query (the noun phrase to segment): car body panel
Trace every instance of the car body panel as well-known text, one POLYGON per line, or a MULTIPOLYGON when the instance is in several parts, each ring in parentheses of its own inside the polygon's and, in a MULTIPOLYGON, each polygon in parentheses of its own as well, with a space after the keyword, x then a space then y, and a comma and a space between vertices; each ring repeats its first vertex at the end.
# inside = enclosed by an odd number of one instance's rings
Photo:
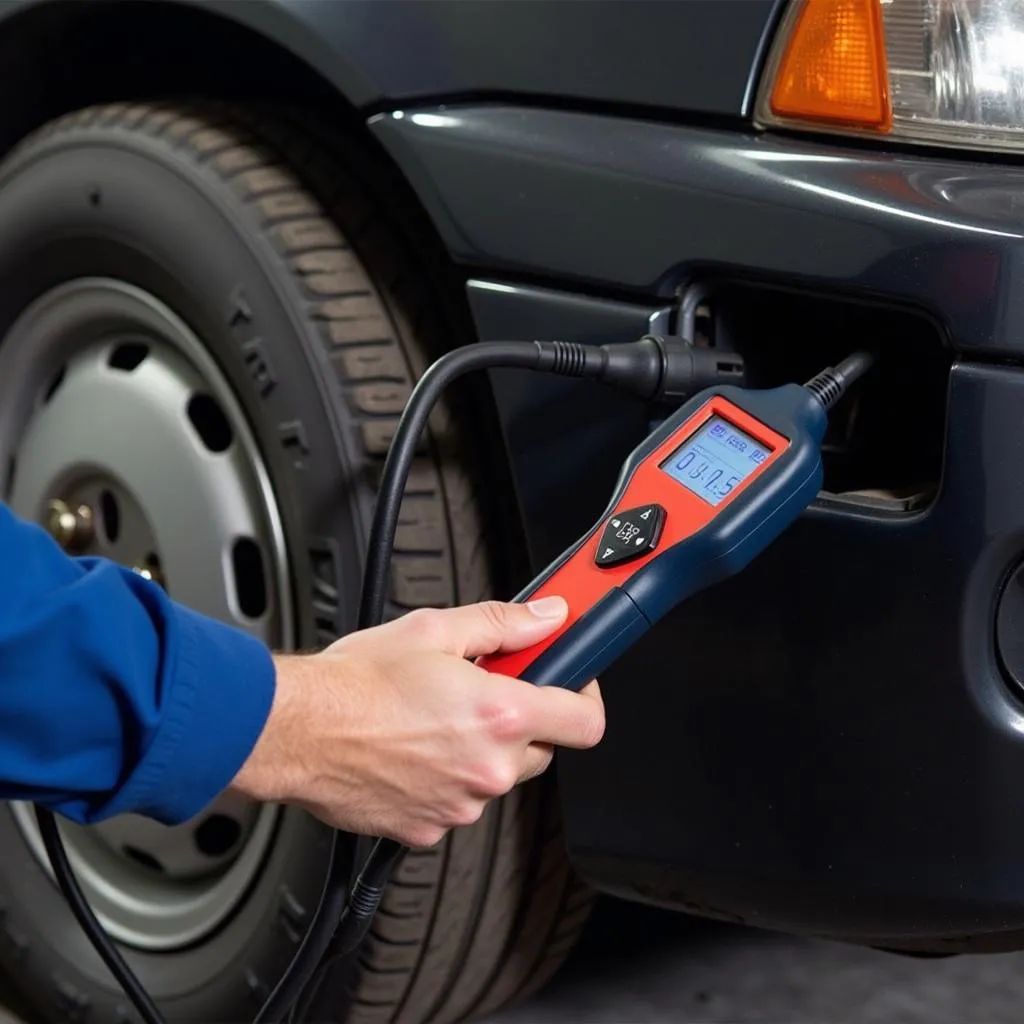
POLYGON ((379 114, 370 124, 416 188, 454 256, 464 263, 577 283, 577 287, 628 289, 640 295, 668 297, 697 270, 725 266, 732 272, 912 303, 941 319, 957 346, 973 352, 1021 351, 1024 338, 1024 166, 846 147, 824 140, 798 139, 521 107, 478 107, 379 114))
MULTIPOLYGON (((578 0, 489 0, 485 3, 445 0, 177 0, 236 22, 287 48, 330 82, 357 108, 429 97, 489 94, 533 96, 580 102, 667 108, 737 118, 750 111, 753 78, 780 6, 778 0, 601 0, 581 6, 578 0)), ((6 17, 56 0, 2 0, 0 22, 6 17)))
POLYGON ((534 96, 610 104, 661 107, 734 117, 748 113, 751 102, 753 70, 760 60, 779 5, 776 0, 686 0, 683 4, 658 0, 601 0, 582 9, 577 0, 490 0, 486 3, 468 3, 463 0, 331 0, 190 0, 224 16, 239 19, 274 39, 289 25, 285 38, 293 50, 331 78, 338 60, 352 69, 338 84, 358 107, 423 97, 486 94, 534 96))

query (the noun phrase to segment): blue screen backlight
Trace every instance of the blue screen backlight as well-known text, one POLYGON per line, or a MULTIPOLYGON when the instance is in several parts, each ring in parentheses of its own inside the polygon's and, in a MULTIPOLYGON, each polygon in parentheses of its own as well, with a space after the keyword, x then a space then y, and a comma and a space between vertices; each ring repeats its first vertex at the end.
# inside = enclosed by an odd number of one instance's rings
POLYGON ((719 416, 713 416, 702 428, 697 431, 661 465, 662 470, 695 494, 713 506, 717 505, 747 478, 771 453, 771 449, 719 416))

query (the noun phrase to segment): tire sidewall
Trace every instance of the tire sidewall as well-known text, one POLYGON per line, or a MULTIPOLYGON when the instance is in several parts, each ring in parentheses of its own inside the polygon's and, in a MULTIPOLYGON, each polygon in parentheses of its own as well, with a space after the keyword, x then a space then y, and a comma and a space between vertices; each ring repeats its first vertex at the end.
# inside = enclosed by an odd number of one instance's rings
MULTIPOLYGON (((44 139, 16 153, 0 175, 0 338, 34 297, 57 285, 81 276, 118 278, 152 293, 186 321, 204 342, 235 390, 261 448, 278 502, 288 544, 300 648, 316 647, 354 627, 362 543, 373 494, 343 402, 339 401, 322 350, 309 333, 316 328, 286 266, 229 185, 159 141, 96 129, 44 139)), ((254 1013, 292 957, 317 900, 329 847, 329 831, 298 812, 284 814, 271 854, 243 904, 215 935, 193 948, 168 955, 127 954, 131 966, 173 1019, 226 1021, 247 1005, 254 1013)), ((28 996, 52 1018, 89 1005, 91 1019, 116 1020, 126 1006, 4 806, 0 816, 0 959, 28 996)))

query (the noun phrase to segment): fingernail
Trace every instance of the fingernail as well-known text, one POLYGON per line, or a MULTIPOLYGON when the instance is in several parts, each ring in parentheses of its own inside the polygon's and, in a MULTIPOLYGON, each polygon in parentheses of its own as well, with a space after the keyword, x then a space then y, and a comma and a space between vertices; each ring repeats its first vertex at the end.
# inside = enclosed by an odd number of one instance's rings
POLYGON ((527 606, 534 615, 540 618, 560 618, 565 614, 567 607, 565 600, 557 596, 551 596, 528 602, 527 606))

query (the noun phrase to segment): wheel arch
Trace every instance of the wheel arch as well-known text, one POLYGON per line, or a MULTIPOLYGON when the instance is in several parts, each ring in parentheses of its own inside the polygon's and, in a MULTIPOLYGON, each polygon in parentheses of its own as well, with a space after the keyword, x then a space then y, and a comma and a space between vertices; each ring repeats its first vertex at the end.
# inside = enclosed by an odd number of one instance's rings
MULTIPOLYGON (((0 53, 4 58, 4 79, 36 88, 19 92, 16 107, 23 117, 35 110, 37 122, 64 111, 58 107, 72 86, 86 90, 85 103, 110 100, 109 85, 131 86, 140 91, 172 82, 214 86, 218 92, 244 92, 257 84, 262 94, 324 99, 334 95, 354 110, 380 99, 380 91, 347 55, 318 30, 312 19, 301 18, 291 4, 277 0, 155 0, 139 5, 126 0, 0 0, 0 53), (264 73, 224 58, 242 53, 259 61, 264 73), (50 62, 40 67, 38 59, 45 56, 50 62)), ((0 112, 0 129, 8 137, 13 112, 7 108, 0 112)))
POLYGON ((160 99, 194 99, 277 106, 299 111, 335 135, 356 136, 386 176, 383 187, 400 193, 402 216, 414 215, 416 228, 450 259, 449 251, 401 167, 368 127, 366 106, 381 99, 382 93, 346 54, 373 26, 361 24, 350 30, 344 20, 318 26, 314 16, 300 17, 294 5, 283 0, 150 0, 142 4, 129 0, 0 0, 0 82, 7 102, 0 104, 0 157, 27 135, 52 119, 90 105, 160 99))
POLYGON ((7 102, 0 104, 0 156, 49 120, 90 105, 139 100, 187 98, 291 107, 315 118, 335 133, 355 134, 389 175, 386 187, 402 191, 403 213, 414 206, 420 219, 417 229, 428 228, 436 245, 444 245, 405 175, 368 127, 361 109, 380 95, 342 49, 318 30, 312 19, 300 18, 292 5, 281 0, 150 0, 141 4, 126 0, 0 0, 0 81, 7 102))

